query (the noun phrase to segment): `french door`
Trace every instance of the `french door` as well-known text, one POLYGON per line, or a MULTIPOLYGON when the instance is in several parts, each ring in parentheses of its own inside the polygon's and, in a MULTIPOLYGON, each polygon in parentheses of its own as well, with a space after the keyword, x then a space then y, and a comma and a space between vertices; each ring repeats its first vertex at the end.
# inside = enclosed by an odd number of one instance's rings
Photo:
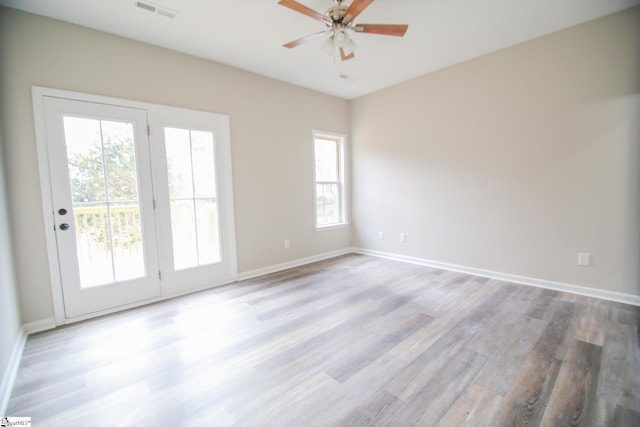
POLYGON ((228 119, 224 116, 154 105, 119 105, 108 98, 98 102, 59 96, 37 95, 34 87, 34 109, 37 121, 41 118, 42 140, 37 144, 45 144, 47 158, 48 180, 43 187, 43 202, 52 211, 55 254, 50 254, 52 276, 58 273, 65 320, 83 317, 148 300, 184 293, 235 280, 236 268, 228 127, 228 119), (44 195, 50 189, 50 198, 44 195))
POLYGON ((156 237, 146 112, 142 110, 66 99, 47 97, 44 102, 51 182, 55 233, 66 316, 73 317, 159 296, 160 290, 156 237))

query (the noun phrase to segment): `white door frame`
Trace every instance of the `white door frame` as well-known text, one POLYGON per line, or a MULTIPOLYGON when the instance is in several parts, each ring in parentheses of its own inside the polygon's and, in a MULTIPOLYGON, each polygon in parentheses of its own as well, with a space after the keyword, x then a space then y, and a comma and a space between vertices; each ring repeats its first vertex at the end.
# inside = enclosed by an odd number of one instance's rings
MULTIPOLYGON (((193 292, 204 288, 172 292, 161 283, 162 293, 160 297, 92 313, 87 315, 67 319, 65 313, 61 277, 58 262, 58 255, 54 225, 54 210, 46 133, 44 118, 44 97, 48 96, 72 99, 83 101, 143 109, 148 111, 148 121, 151 129, 158 129, 159 124, 154 121, 154 112, 167 111, 165 106, 129 100, 42 87, 32 86, 32 95, 37 153, 40 179, 43 220, 45 228, 45 241, 48 261, 55 321, 56 327, 65 324, 158 301, 179 295, 193 292)), ((233 193, 232 188, 231 155, 229 134, 224 139, 221 152, 221 163, 226 166, 219 172, 224 173, 224 186, 226 203, 223 209, 227 222, 227 245, 224 250, 228 252, 230 267, 227 278, 221 283, 214 283, 207 287, 230 283, 237 280, 237 264, 233 193)), ((159 132, 152 132, 150 139, 151 144, 162 144, 159 132)))

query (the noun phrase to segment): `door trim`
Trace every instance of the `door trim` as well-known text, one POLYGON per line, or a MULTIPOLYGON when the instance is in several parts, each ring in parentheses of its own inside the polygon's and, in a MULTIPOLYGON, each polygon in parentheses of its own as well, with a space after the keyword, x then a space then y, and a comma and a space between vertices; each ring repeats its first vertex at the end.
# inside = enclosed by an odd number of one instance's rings
MULTIPOLYGON (((32 98, 37 156, 41 191, 43 221, 45 228, 45 242, 51 287, 55 324, 58 326, 159 301, 236 281, 238 277, 233 192, 229 194, 225 213, 227 214, 230 239, 229 251, 230 273, 227 282, 210 284, 204 287, 175 292, 168 294, 161 282, 161 293, 159 297, 120 306, 72 318, 67 318, 65 312, 62 283, 58 257, 57 245, 54 230, 54 211, 44 113, 44 97, 54 97, 126 107, 142 109, 149 111, 148 120, 150 128, 154 129, 153 112, 167 108, 167 106, 111 97, 36 86, 32 86, 32 98)), ((231 157, 230 150, 225 150, 225 163, 228 167, 228 186, 232 189, 231 157)), ((149 137, 151 145, 155 143, 153 132, 149 137)))

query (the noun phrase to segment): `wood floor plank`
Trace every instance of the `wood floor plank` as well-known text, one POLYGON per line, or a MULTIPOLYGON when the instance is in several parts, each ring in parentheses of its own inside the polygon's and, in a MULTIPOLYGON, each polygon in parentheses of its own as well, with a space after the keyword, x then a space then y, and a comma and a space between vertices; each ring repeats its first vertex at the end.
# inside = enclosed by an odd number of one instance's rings
POLYGON ((500 408, 490 425, 519 426, 539 425, 554 386, 560 368, 561 362, 553 358, 543 357, 534 352, 526 360, 514 389, 506 395, 500 408))
POLYGON ((456 426, 460 427, 469 426, 491 426, 491 422, 502 402, 503 398, 481 387, 472 384, 464 390, 464 391, 438 423, 435 427, 445 427, 456 426))
POLYGON ((607 322, 611 304, 603 300, 597 300, 593 299, 587 303, 581 304, 577 317, 577 321, 575 339, 585 342, 600 346, 604 346, 606 335, 606 330, 601 326, 607 322))
POLYGON ((383 335, 371 341, 361 348, 346 356, 336 364, 334 364, 326 369, 327 373, 337 380, 338 382, 343 383, 354 375, 359 371, 365 368, 381 355, 409 336, 424 328, 433 318, 418 312, 416 315, 408 319, 404 319, 399 321, 396 328, 393 333, 383 335))
POLYGON ((485 328, 476 335, 469 343, 467 347, 486 355, 491 356, 496 352, 503 349, 512 349, 512 344, 518 344, 521 342, 535 342, 536 335, 542 331, 542 327, 545 323, 536 319, 526 316, 516 314, 510 309, 501 311, 488 322, 485 328), (513 343, 515 337, 517 342, 513 343))
POLYGON ((7 415, 31 416, 35 425, 59 426, 156 425, 243 426, 351 426, 380 425, 403 426, 537 426, 541 425, 638 426, 640 415, 640 308, 631 306, 385 259, 351 254, 251 279, 29 336, 10 400, 7 415))
POLYGON ((618 405, 615 412, 613 425, 618 426, 636 426, 640 425, 640 412, 635 411, 618 405))
POLYGON ((375 424, 377 419, 381 419, 383 415, 388 411, 390 407, 397 405, 399 399, 391 394, 383 390, 381 390, 373 396, 370 400, 351 412, 340 421, 339 425, 352 426, 352 427, 361 426, 369 426, 375 424))
POLYGON ((560 370, 548 404, 545 409, 541 423, 544 427, 560 425, 574 426, 585 425, 590 420, 594 419, 596 393, 601 359, 602 347, 580 341, 575 340, 569 350, 560 370))
MULTIPOLYGON (((486 365, 474 380, 474 384, 481 386, 498 395, 505 396, 515 389, 524 365, 531 352, 537 340, 541 335, 546 325, 543 321, 525 316, 519 316, 511 329, 499 328, 508 332, 508 338, 496 344, 493 350, 484 352, 490 357, 486 365)), ((471 344, 470 349, 475 347, 471 344)))
POLYGON ((321 394, 324 389, 328 393, 334 393, 334 389, 338 388, 339 384, 332 378, 324 373, 320 372, 308 378, 296 385, 268 404, 261 407, 256 414, 241 422, 240 425, 273 425, 277 423, 281 425, 292 425, 298 420, 304 417, 304 413, 300 413, 299 407, 310 401, 308 399, 316 394, 321 394))
POLYGON ((605 325, 607 330, 604 347, 602 352, 601 375, 598 389, 598 393, 605 396, 612 402, 636 412, 640 412, 640 349, 638 345, 638 324, 631 324, 633 317, 632 312, 625 308, 614 306, 609 320, 605 325))
POLYGON ((433 426, 437 424, 463 393, 486 362, 486 357, 478 353, 464 350, 454 357, 438 376, 424 383, 424 387, 416 394, 405 400, 412 403, 408 408, 407 414, 422 412, 415 425, 426 426, 433 426))

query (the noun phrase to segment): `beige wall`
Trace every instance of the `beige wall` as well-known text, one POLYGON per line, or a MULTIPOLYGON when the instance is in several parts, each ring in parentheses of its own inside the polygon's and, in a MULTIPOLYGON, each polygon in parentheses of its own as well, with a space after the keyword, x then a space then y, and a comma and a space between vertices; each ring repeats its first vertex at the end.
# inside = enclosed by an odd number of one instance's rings
POLYGON ((36 85, 221 113, 230 115, 238 260, 240 273, 348 247, 350 242, 350 230, 346 228, 321 232, 314 231, 313 216, 311 132, 315 129, 346 133, 348 129, 348 102, 219 64, 84 28, 0 7, 0 89, 5 131, 5 163, 8 180, 8 194, 15 235, 15 262, 24 322, 33 322, 53 317, 53 312, 45 246, 30 87, 36 85), (284 250, 284 238, 291 239, 291 248, 284 250))
MULTIPOLYGON (((0 385, 4 386, 10 375, 9 366, 12 361, 12 356, 20 333, 21 323, 17 291, 17 282, 14 273, 10 226, 9 222, 5 183, 5 177, 3 159, 2 127, 0 126, 0 245, 0 385)), ((5 405, 9 391, 0 386, 0 413, 4 413, 5 405)))
POLYGON ((351 105, 353 232, 354 246, 482 269, 630 294, 640 295, 640 8, 635 8, 457 65, 355 100, 351 105), (593 265, 585 268, 576 266, 578 251, 591 252, 593 265), (406 231, 408 242, 400 244, 398 234, 406 231), (377 238, 378 229, 386 232, 385 241, 377 238))

